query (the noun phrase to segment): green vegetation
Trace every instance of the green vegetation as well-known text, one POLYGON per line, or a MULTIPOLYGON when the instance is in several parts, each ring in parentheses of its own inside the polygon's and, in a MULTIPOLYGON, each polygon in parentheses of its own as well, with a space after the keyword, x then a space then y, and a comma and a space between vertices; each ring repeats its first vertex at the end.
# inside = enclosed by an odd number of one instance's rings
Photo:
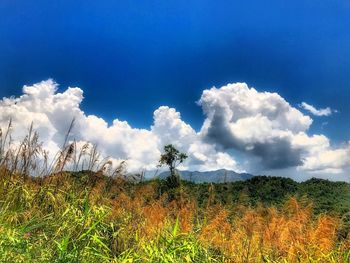
MULTIPOLYGON (((276 177, 256 177, 248 181, 222 184, 195 184, 187 182, 182 183, 180 200, 167 201, 166 195, 159 196, 157 189, 162 182, 156 180, 141 183, 129 182, 119 178, 115 179, 90 172, 77 172, 75 173, 61 173, 49 177, 21 179, 15 176, 7 177, 2 174, 0 196, 0 262, 199 262, 227 262, 230 258, 223 248, 227 246, 215 233, 220 233, 224 241, 228 234, 234 240, 234 226, 243 224, 241 217, 245 218, 251 213, 266 219, 266 213, 271 213, 269 209, 278 209, 270 215, 279 218, 281 225, 298 224, 293 218, 285 218, 284 214, 291 211, 288 204, 292 195, 301 197, 299 212, 307 216, 311 204, 314 204, 313 215, 306 224, 307 230, 317 222, 316 218, 327 218, 325 212, 333 217, 329 223, 337 233, 326 242, 332 242, 331 249, 325 248, 322 258, 303 244, 300 248, 302 262, 317 262, 321 258, 323 262, 348 262, 350 254, 346 244, 349 231, 349 226, 336 220, 347 219, 348 204, 342 201, 347 200, 350 189, 350 184, 313 179, 303 183, 297 183, 289 179, 276 177), (334 194, 338 194, 338 199, 333 199, 334 194), (288 224, 282 220, 289 220, 288 224)), ((277 256, 265 251, 265 262, 282 262, 288 258, 276 250, 277 256)), ((231 258, 234 262, 258 262, 253 250, 251 255, 236 255, 231 258), (249 260, 243 260, 247 256, 249 260)), ((319 226, 312 230, 311 237, 317 233, 319 226)))
MULTIPOLYGON (((144 182, 138 178, 125 175, 123 162, 115 168, 109 160, 99 160, 96 147, 86 144, 79 148, 75 142, 66 141, 52 164, 48 165, 46 152, 41 149, 37 134, 31 128, 28 135, 17 148, 11 147, 9 132, 0 132, 0 262, 193 262, 349 262, 350 258, 350 184, 313 179, 299 184, 290 179, 275 177, 255 177, 246 181, 218 184, 196 184, 184 181, 169 185, 169 180, 153 180, 144 182)), ((161 158, 161 163, 166 164, 175 172, 176 163, 180 162, 186 157, 169 146, 161 158)))
POLYGON ((223 204, 238 203, 243 202, 251 206, 255 206, 260 203, 267 205, 281 206, 289 197, 296 196, 299 200, 306 199, 312 202, 314 214, 329 213, 334 213, 340 215, 346 215, 350 210, 350 184, 345 182, 334 182, 326 180, 313 178, 304 182, 296 182, 289 178, 261 176, 257 176, 248 180, 229 183, 209 184, 192 184, 188 182, 185 184, 191 192, 196 192, 198 203, 205 203, 209 196, 208 188, 210 184, 215 190, 215 198, 213 202, 223 204))
POLYGON ((164 152, 161 156, 159 162, 159 166, 166 165, 168 166, 170 171, 170 175, 166 179, 166 185, 168 189, 172 189, 176 188, 180 186, 180 178, 176 170, 176 166, 184 161, 187 157, 187 155, 183 153, 180 153, 172 144, 164 146, 164 152))

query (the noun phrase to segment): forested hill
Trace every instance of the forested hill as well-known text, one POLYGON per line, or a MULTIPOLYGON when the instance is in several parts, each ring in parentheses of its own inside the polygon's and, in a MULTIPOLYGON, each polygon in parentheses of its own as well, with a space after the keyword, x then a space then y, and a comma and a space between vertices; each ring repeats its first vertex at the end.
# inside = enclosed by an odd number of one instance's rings
POLYGON ((345 182, 334 182, 326 180, 313 178, 304 182, 296 182, 289 178, 266 176, 255 176, 248 180, 228 183, 224 183, 212 184, 208 183, 196 184, 185 181, 184 185, 189 191, 196 195, 199 203, 205 203, 210 195, 215 196, 211 198, 216 202, 225 203, 236 203, 243 202, 254 206, 260 203, 270 205, 282 205, 287 198, 294 196, 300 199, 305 199, 313 202, 314 212, 319 213, 326 212, 344 214, 349 213, 350 209, 350 184, 345 182))

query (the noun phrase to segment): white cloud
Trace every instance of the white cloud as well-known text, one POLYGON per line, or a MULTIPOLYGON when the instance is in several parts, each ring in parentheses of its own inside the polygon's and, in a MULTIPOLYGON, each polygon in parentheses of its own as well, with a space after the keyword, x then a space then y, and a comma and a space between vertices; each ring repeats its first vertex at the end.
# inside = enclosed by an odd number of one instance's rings
POLYGON ((350 147, 346 147, 332 150, 327 150, 306 158, 303 168, 306 170, 313 172, 334 173, 341 173, 345 167, 350 167, 350 147))
POLYGON ((0 127, 5 127, 11 117, 14 125, 14 141, 23 139, 32 120, 44 143, 44 147, 52 152, 56 152, 62 144, 71 121, 74 117, 75 123, 72 137, 81 143, 90 142, 97 145, 103 156, 109 156, 116 160, 127 160, 127 167, 129 171, 137 171, 141 169, 155 169, 159 159, 164 144, 172 143, 181 150, 187 152, 190 157, 183 167, 188 169, 205 170, 218 169, 222 167, 239 170, 238 166, 232 157, 225 153, 216 151, 214 147, 201 141, 199 136, 189 125, 182 121, 180 115, 175 109, 167 107, 161 107, 154 112, 154 125, 149 129, 139 129, 131 127, 127 122, 115 119, 110 126, 105 120, 94 115, 87 115, 79 108, 83 98, 83 91, 78 88, 69 88, 61 93, 57 93, 57 84, 50 79, 33 85, 23 87, 23 95, 18 98, 5 98, 0 101, 0 127))
POLYGON ((289 105, 283 98, 276 93, 263 92, 259 92, 253 88, 249 88, 245 83, 237 83, 235 84, 230 84, 219 89, 215 88, 204 91, 201 98, 198 103, 202 106, 207 117, 201 131, 202 136, 209 142, 214 143, 224 149, 228 149, 233 148, 260 158, 262 166, 272 169, 284 168, 301 165, 301 150, 291 144, 291 140, 296 134, 305 132, 311 125, 312 119, 289 105))
POLYGON ((334 111, 329 107, 321 109, 317 109, 313 106, 309 104, 305 103, 307 102, 302 102, 300 106, 302 108, 305 110, 309 111, 312 114, 316 116, 330 116, 334 111))
POLYGON ((154 124, 148 129, 138 129, 130 126, 128 122, 116 119, 109 125, 105 120, 94 115, 87 115, 81 110, 80 105, 83 99, 83 91, 79 88, 69 88, 61 93, 57 92, 57 85, 52 79, 29 86, 24 86, 23 95, 17 98, 3 98, 0 102, 0 127, 5 127, 11 117, 15 128, 13 136, 14 140, 22 140, 32 120, 46 149, 56 152, 62 144, 71 120, 75 117, 75 125, 72 136, 82 145, 87 141, 97 145, 103 156, 110 156, 114 161, 127 160, 127 169, 132 172, 142 169, 152 170, 156 168, 163 146, 170 143, 174 144, 179 150, 187 153, 189 157, 180 168, 204 171, 224 168, 238 171, 267 170, 294 168, 313 173, 339 173, 350 166, 350 148, 349 144, 336 148, 332 147, 329 139, 322 134, 308 135, 308 131, 312 123, 312 119, 293 107, 277 93, 259 92, 243 83, 230 84, 226 86, 204 90, 198 104, 202 107, 206 117, 201 129, 198 133, 188 124, 182 120, 179 112, 166 106, 159 107, 153 114, 154 124), (238 162, 231 150, 239 153, 243 161, 238 162))
POLYGON ((189 157, 182 167, 183 169, 187 169, 203 171, 208 170, 214 170, 224 168, 238 171, 242 171, 242 170, 231 156, 226 153, 222 152, 216 150, 214 145, 209 144, 203 141, 198 133, 188 124, 181 120, 180 113, 174 109, 166 106, 160 106, 154 113, 154 124, 151 128, 152 133, 158 137, 159 141, 159 149, 161 149, 164 145, 172 143, 180 150, 187 153, 189 157))
POLYGON ((297 167, 302 170, 328 173, 341 170, 350 165, 350 155, 345 155, 346 149, 333 149, 327 137, 323 135, 315 135, 309 136, 307 132, 312 123, 312 119, 293 107, 277 93, 259 92, 253 88, 249 88, 246 83, 236 83, 218 88, 212 88, 204 91, 198 103, 202 106, 206 118, 200 134, 206 141, 216 145, 221 149, 235 149, 245 154, 253 160, 259 160, 255 165, 260 165, 261 169, 285 169, 291 167, 297 167))

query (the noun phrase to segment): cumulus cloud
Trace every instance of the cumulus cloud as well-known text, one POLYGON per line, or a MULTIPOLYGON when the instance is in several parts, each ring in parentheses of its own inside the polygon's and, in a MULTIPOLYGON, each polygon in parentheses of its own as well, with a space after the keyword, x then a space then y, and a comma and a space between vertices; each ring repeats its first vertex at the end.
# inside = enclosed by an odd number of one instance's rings
POLYGON ((297 167, 302 170, 324 172, 336 172, 349 165, 350 156, 343 153, 346 149, 332 149, 328 138, 323 135, 315 135, 309 136, 307 132, 312 123, 312 119, 308 116, 304 115, 297 109, 293 107, 277 93, 260 92, 244 83, 236 83, 218 88, 214 87, 204 91, 198 103, 203 109, 206 118, 200 133, 205 141, 216 145, 219 150, 237 149, 258 162, 263 169, 282 169, 292 167, 297 167), (331 156, 342 159, 332 163, 326 160, 331 156))
POLYGON ((58 85, 52 80, 47 80, 33 85, 23 87, 23 95, 17 98, 3 98, 0 102, 0 127, 5 127, 11 117, 15 128, 13 136, 14 140, 22 140, 32 121, 44 143, 44 147, 51 152, 56 152, 62 144, 71 121, 74 117, 75 121, 72 137, 81 143, 90 142, 97 145, 103 156, 109 156, 115 160, 127 160, 128 171, 134 172, 143 169, 155 169, 164 144, 172 143, 181 150, 187 152, 190 157, 183 167, 188 169, 205 170, 210 170, 222 168, 240 170, 233 158, 226 153, 217 151, 213 146, 201 141, 200 137, 189 125, 182 121, 179 113, 175 109, 167 107, 161 107, 154 112, 154 123, 150 129, 138 129, 130 126, 127 121, 115 119, 111 126, 103 119, 94 115, 87 115, 81 110, 80 105, 83 99, 83 91, 79 88, 69 88, 61 93, 57 92, 58 85))
POLYGON ((150 131, 139 129, 133 129, 125 122, 116 119, 110 127, 104 120, 93 115, 86 115, 80 108, 80 104, 83 99, 83 91, 78 88, 69 88, 61 94, 57 92, 57 84, 51 80, 47 80, 33 85, 33 86, 23 86, 23 95, 18 98, 4 98, 0 103, 0 123, 3 128, 11 117, 14 127, 13 132, 14 140, 20 140, 24 137, 31 122, 34 124, 34 128, 38 131, 46 149, 53 153, 57 151, 63 142, 69 126, 72 119, 75 119, 75 126, 73 132, 73 137, 78 141, 86 141, 99 145, 100 150, 104 156, 108 156, 115 157, 119 159, 128 159, 131 170, 137 168, 142 164, 148 164, 155 160, 159 154, 153 145, 157 143, 157 139, 150 131))
POLYGON ((219 89, 214 88, 204 91, 198 103, 203 107, 204 112, 207 117, 201 132, 206 140, 219 146, 224 149, 234 148, 247 153, 260 157, 261 164, 270 169, 285 168, 293 166, 298 166, 302 164, 301 156, 302 152, 300 148, 292 146, 292 139, 295 134, 302 133, 306 131, 312 123, 311 119, 292 107, 281 97, 276 93, 265 92, 261 93, 243 83, 229 84, 219 89))
POLYGON ((328 149, 311 156, 307 157, 303 166, 305 170, 316 173, 320 172, 325 173, 334 173, 332 174, 342 173, 344 168, 350 166, 350 146, 332 150, 328 149))
POLYGON ((293 168, 312 173, 339 173, 350 166, 350 143, 334 148, 327 137, 321 134, 308 135, 308 131, 312 123, 312 119, 291 105, 277 93, 260 92, 244 83, 231 84, 218 88, 204 90, 198 103, 206 116, 201 130, 197 132, 181 118, 181 114, 173 108, 162 106, 155 110, 153 116, 153 124, 147 129, 132 128, 127 121, 116 119, 110 124, 98 116, 85 114, 80 107, 83 97, 83 91, 79 88, 69 87, 63 93, 58 92, 58 86, 52 79, 32 85, 23 87, 23 96, 0 99, 0 127, 5 127, 11 117, 15 128, 12 138, 16 141, 23 139, 32 121, 46 149, 54 153, 59 149, 63 142, 71 120, 76 119, 72 137, 82 145, 87 142, 97 144, 102 155, 111 157, 114 161, 127 160, 128 171, 132 172, 155 169, 164 145, 172 143, 181 151, 186 152, 189 157, 182 165, 181 169, 205 171, 224 168, 241 172, 245 171, 274 170, 293 168), (240 153, 238 159, 234 153, 240 153))
POLYGON ((201 171, 205 170, 228 169, 239 171, 243 171, 234 159, 229 154, 216 150, 214 145, 209 144, 203 141, 199 134, 188 124, 181 120, 180 113, 174 109, 166 106, 161 106, 154 113, 154 124, 151 128, 152 133, 158 137, 160 143, 159 148, 162 148, 164 145, 172 143, 182 151, 187 153, 189 157, 188 161, 183 164, 183 169, 199 170, 201 171))
POLYGON ((306 103, 307 102, 302 102, 300 105, 300 107, 307 111, 316 116, 329 116, 334 112, 330 107, 318 109, 311 105, 306 103))

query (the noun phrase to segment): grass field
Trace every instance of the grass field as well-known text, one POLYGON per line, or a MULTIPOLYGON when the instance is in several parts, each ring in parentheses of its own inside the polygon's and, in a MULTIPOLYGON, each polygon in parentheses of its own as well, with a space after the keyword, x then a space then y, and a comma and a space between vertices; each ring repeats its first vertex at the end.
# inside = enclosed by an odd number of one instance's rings
POLYGON ((350 262, 350 245, 348 204, 349 184, 341 183, 335 187, 325 181, 311 181, 299 185, 291 180, 274 178, 256 177, 249 181, 230 184, 195 184, 184 182, 174 189, 166 189, 163 181, 157 180, 142 182, 125 177, 121 166, 110 171, 108 161, 97 162, 96 148, 84 147, 78 152, 74 142, 63 147, 52 167, 45 163, 45 152, 41 150, 37 134, 31 131, 21 145, 16 148, 7 147, 7 133, 1 133, 0 148, 0 262, 350 262), (85 171, 66 172, 66 167, 82 167, 79 162, 86 159, 85 171))
POLYGON ((338 233, 342 226, 340 217, 324 214, 314 215, 310 202, 298 201, 294 198, 290 198, 280 207, 258 205, 253 207, 238 203, 222 205, 213 203, 211 197, 201 207, 182 186, 176 194, 176 198, 170 201, 166 193, 159 196, 157 181, 140 184, 135 184, 86 172, 87 173, 61 173, 47 178, 25 179, 1 175, 0 210, 0 262, 349 262, 350 258, 349 246, 350 242, 349 238, 340 238, 338 233))

